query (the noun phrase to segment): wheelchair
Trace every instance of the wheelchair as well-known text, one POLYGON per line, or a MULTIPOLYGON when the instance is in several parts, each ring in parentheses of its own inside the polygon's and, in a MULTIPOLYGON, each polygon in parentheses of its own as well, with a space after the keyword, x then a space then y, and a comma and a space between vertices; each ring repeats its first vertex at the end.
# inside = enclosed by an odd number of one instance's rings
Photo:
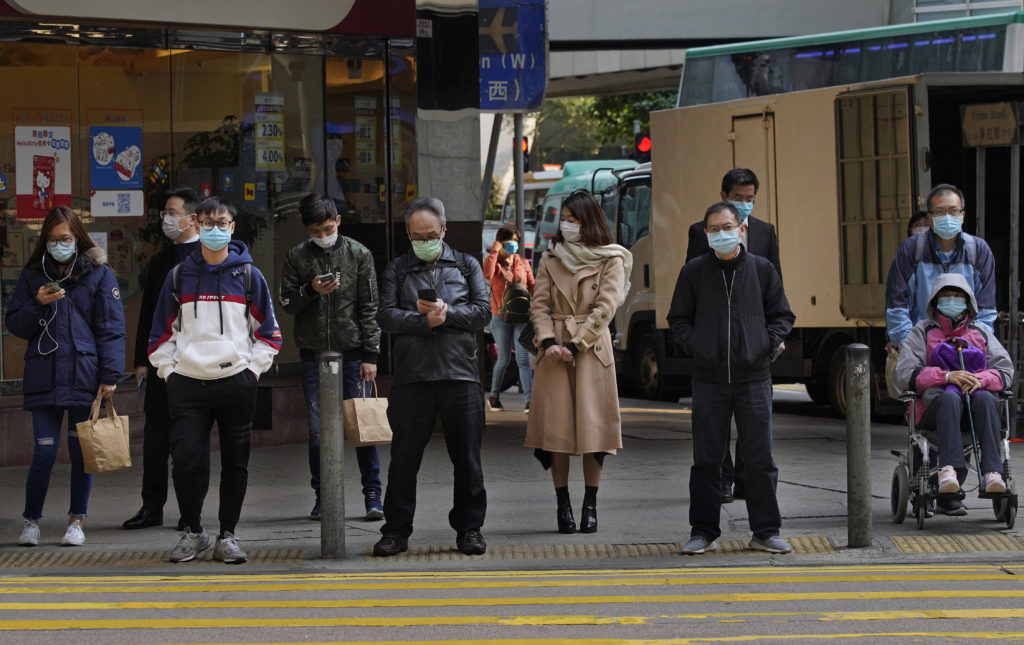
MULTIPOLYGON (((955 493, 939 493, 937 480, 940 468, 936 432, 916 429, 914 414, 908 413, 909 425, 907 453, 894 450, 890 452, 900 460, 893 472, 891 488, 891 511, 893 523, 901 524, 906 518, 909 504, 919 530, 924 528, 927 507, 940 499, 965 499, 964 488, 955 493)), ((973 476, 977 485, 980 499, 990 499, 996 521, 1003 522, 1008 530, 1014 527, 1018 504, 1010 463, 1008 418, 1011 391, 1004 391, 998 394, 1001 410, 998 442, 1006 491, 998 493, 987 493, 981 488, 976 457, 979 452, 969 427, 962 435, 964 442, 964 454, 969 473, 963 485, 968 486, 973 476)), ((905 391, 900 394, 899 400, 912 405, 918 399, 915 391, 905 391)))

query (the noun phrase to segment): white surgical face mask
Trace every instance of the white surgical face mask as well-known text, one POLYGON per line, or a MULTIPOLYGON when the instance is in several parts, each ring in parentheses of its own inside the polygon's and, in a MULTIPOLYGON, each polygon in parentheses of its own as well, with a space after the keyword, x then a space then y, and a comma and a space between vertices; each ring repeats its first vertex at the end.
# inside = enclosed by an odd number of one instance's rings
POLYGON ((579 224, 566 221, 561 221, 560 225, 560 229, 563 239, 567 242, 579 242, 581 237, 579 224))
POLYGON ((918 226, 913 228, 911 234, 916 235, 923 233, 925 233, 931 228, 927 226, 918 226))
POLYGON ((311 237, 313 242, 323 249, 329 249, 333 247, 338 237, 338 233, 337 230, 330 235, 322 237, 311 237))

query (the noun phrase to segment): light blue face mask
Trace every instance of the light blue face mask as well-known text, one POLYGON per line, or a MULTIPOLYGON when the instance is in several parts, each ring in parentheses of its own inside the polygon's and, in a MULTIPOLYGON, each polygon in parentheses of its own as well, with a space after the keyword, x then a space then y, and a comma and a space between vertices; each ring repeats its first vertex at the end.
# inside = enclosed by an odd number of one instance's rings
POLYGON ((212 230, 208 231, 200 226, 200 243, 211 251, 218 251, 224 248, 231 240, 231 230, 223 231, 218 227, 214 226, 212 230))
POLYGON ((739 226, 731 231, 723 231, 708 234, 708 245, 715 251, 721 255, 727 255, 737 248, 740 239, 739 226))
POLYGON ((946 215, 938 216, 932 218, 932 226, 933 230, 938 237, 947 240, 955 238, 961 232, 962 226, 962 217, 947 214, 946 215))
POLYGON ((513 255, 517 252, 518 248, 518 243, 515 241, 507 241, 503 243, 503 248, 506 254, 513 255))
POLYGON ((958 296, 941 296, 937 298, 936 309, 945 316, 951 319, 957 319, 963 314, 967 307, 966 298, 958 296))
POLYGON ((440 255, 443 241, 439 238, 431 240, 411 240, 412 248, 417 258, 426 262, 434 260, 440 255))
POLYGON ((66 262, 74 256, 77 250, 77 244, 74 239, 70 242, 64 242, 58 241, 46 243, 47 251, 56 262, 61 263, 66 262))
POLYGON ((744 223, 751 214, 754 206, 754 202, 729 201, 729 202, 737 211, 741 223, 744 223))

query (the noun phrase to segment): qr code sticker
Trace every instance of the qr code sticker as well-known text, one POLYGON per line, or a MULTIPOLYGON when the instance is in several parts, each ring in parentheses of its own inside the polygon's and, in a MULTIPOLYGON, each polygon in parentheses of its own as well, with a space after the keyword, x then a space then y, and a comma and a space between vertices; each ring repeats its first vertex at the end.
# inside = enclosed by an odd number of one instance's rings
POLYGON ((117 194, 117 215, 131 215, 131 193, 123 192, 117 194))

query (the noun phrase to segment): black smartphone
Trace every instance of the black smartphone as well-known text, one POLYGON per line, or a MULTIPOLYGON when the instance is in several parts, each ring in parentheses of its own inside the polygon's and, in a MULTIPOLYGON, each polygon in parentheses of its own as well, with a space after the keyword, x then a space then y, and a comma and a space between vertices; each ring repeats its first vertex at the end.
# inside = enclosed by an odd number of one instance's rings
POLYGON ((336 279, 336 273, 327 273, 322 275, 316 276, 319 281, 323 282, 331 281, 336 279))
POLYGON ((418 297, 419 299, 431 302, 435 302, 437 299, 436 289, 430 288, 428 289, 422 289, 418 290, 418 297))
POLYGON ((47 289, 48 293, 55 293, 60 291, 61 287, 59 283, 55 281, 46 284, 47 289))

